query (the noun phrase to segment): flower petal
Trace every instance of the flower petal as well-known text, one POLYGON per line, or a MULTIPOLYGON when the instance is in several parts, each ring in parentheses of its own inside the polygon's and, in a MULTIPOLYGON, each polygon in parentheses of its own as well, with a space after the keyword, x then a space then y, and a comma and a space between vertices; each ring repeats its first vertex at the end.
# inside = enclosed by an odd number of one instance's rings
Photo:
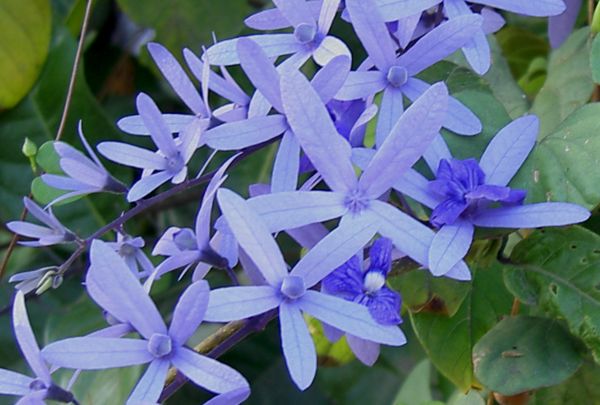
POLYGON ((350 160, 351 148, 347 141, 337 132, 328 112, 318 95, 304 76, 297 71, 288 73, 281 84, 283 104, 290 125, 298 139, 304 151, 332 190, 345 192, 354 189, 356 184, 356 177, 350 160))
POLYGON ((360 187, 370 197, 377 198, 392 187, 398 178, 415 163, 417 162, 439 132, 447 110, 447 101, 448 95, 446 87, 442 82, 434 85, 406 110, 398 120, 391 132, 380 147, 359 180, 360 187))
POLYGON ((395 346, 399 346, 406 343, 406 339, 402 331, 397 326, 385 325, 381 325, 374 320, 366 307, 362 305, 329 295, 312 290, 308 290, 298 301, 300 308, 311 315, 320 320, 345 332, 361 338, 376 342, 395 346))
POLYGON ((374 236, 377 231, 378 223, 377 218, 368 212, 361 214, 354 217, 350 216, 344 217, 339 226, 325 237, 304 256, 302 258, 291 271, 290 275, 298 276, 303 278, 306 288, 310 288, 347 261, 366 245, 370 239, 374 236))
POLYGON ((167 334, 166 327, 156 307, 137 279, 127 267, 122 258, 112 249, 100 240, 93 240, 91 247, 90 260, 91 264, 86 279, 88 286, 88 292, 99 305, 120 320, 129 322, 142 335, 148 339, 155 333, 167 334))
POLYGON ((168 371, 170 363, 167 359, 154 359, 144 373, 142 377, 138 382, 127 400, 127 405, 133 405, 151 403, 155 403, 159 399, 168 371))
POLYGON ((369 57, 381 72, 386 73, 389 68, 394 64, 395 60, 396 46, 393 41, 385 24, 381 10, 377 5, 375 0, 346 0, 346 7, 350 15, 353 27, 360 40, 367 52, 369 57))
POLYGON ((204 356, 184 347, 178 347, 172 359, 173 365, 183 374, 196 384, 212 392, 220 394, 240 389, 249 389, 249 385, 242 375, 232 368, 211 358, 204 356))
POLYGON ((172 339, 174 344, 181 346, 185 344, 197 329, 202 321, 206 312, 209 300, 209 286, 207 282, 203 280, 199 280, 190 285, 182 294, 174 310, 173 317, 169 329, 169 335, 172 339))
POLYGON ((151 42, 147 46, 148 50, 152 58, 163 75, 175 92, 192 111, 197 115, 206 116, 208 112, 204 103, 198 91, 175 57, 161 44, 151 42))
POLYGON ((480 167, 484 171, 486 184, 502 186, 506 186, 518 171, 535 145, 537 136, 539 129, 539 119, 534 115, 527 115, 513 121, 502 129, 490 142, 480 160, 480 167))
POLYGON ((441 276, 445 274, 461 260, 466 254, 470 248, 473 237, 474 227, 470 222, 463 220, 459 220, 451 225, 443 225, 434 237, 429 252, 429 269, 434 276, 441 276))
POLYGON ((24 295, 22 291, 17 291, 13 307, 13 329, 20 349, 27 362, 37 377, 41 379, 47 384, 51 383, 50 373, 47 366, 44 362, 40 355, 40 350, 31 327, 25 305, 24 295))
POLYGON ((120 338, 90 337, 75 337, 48 344, 42 351, 43 358, 54 366, 86 370, 96 370, 129 366, 147 363, 153 360, 154 356, 147 350, 148 343, 144 340, 120 338))
POLYGON ((586 220, 590 217, 590 213, 587 209, 575 204, 550 202, 548 203, 543 203, 497 208, 491 208, 480 212, 472 219, 473 225, 484 227, 513 228, 534 228, 548 226, 560 226, 574 224, 582 222, 586 220))
POLYGON ((282 299, 273 287, 269 286, 245 286, 241 287, 232 287, 222 288, 210 291, 208 306, 204 319, 205 321, 214 322, 226 322, 248 318, 268 311, 276 307, 281 303, 282 299))
POLYGON ((226 189, 220 189, 217 198, 222 211, 232 232, 240 245, 252 259, 268 282, 274 286, 278 285, 287 274, 287 268, 280 250, 264 222, 257 213, 253 211, 250 205, 238 195, 231 191, 226 189))
POLYGON ((288 370, 292 379, 300 390, 305 390, 310 386, 316 374, 317 358, 315 347, 307 326, 297 303, 283 302, 279 310, 282 347, 288 370))
POLYGON ((207 145, 216 150, 237 150, 258 144, 269 140, 285 132, 289 127, 284 115, 270 115, 268 116, 262 116, 252 117, 245 120, 225 123, 210 129, 204 135, 204 139, 207 145))

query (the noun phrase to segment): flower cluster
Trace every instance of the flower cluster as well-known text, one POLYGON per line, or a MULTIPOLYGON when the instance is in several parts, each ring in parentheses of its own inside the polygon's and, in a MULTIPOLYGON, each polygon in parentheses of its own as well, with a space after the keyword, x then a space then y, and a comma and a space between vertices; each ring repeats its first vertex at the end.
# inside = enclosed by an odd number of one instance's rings
POLYGON ((109 174, 81 133, 81 139, 91 159, 64 143, 55 144, 65 176, 43 175, 46 184, 69 192, 53 204, 72 196, 100 192, 126 193, 127 200, 142 208, 152 193, 170 181, 178 188, 202 180, 191 173, 191 161, 202 147, 218 152, 237 152, 211 174, 193 228, 166 228, 151 252, 165 259, 156 266, 143 252, 146 240, 126 234, 119 219, 116 242, 102 242, 97 234, 82 239, 60 223, 48 207, 44 209, 25 198, 27 208, 44 226, 18 220, 7 225, 14 232, 34 240, 21 242, 31 247, 73 242, 78 252, 91 248, 84 288, 107 316, 109 327, 84 337, 69 337, 39 350, 26 317, 23 292, 41 288, 49 277, 62 276, 67 267, 45 268, 12 278, 19 283, 13 320, 16 337, 37 379, 0 369, 0 393, 43 401, 76 402, 70 393, 52 383, 49 369, 93 370, 149 364, 129 398, 128 404, 157 403, 171 366, 197 385, 217 395, 209 404, 239 404, 250 395, 250 386, 239 372, 185 346, 201 323, 279 318, 283 353, 291 378, 302 391, 311 385, 317 371, 317 354, 305 318, 308 314, 322 322, 327 336, 333 341, 344 335, 359 360, 371 366, 377 359, 380 344, 399 346, 407 342, 400 328, 401 296, 386 285, 394 257, 406 256, 434 276, 467 281, 472 277, 465 259, 477 227, 530 228, 578 223, 591 215, 581 206, 556 202, 525 204, 526 190, 512 189, 509 184, 536 144, 538 119, 528 115, 512 121, 493 138, 480 159, 455 160, 440 133, 443 128, 461 136, 477 136, 483 129, 478 117, 450 94, 444 82, 427 83, 418 74, 461 49, 475 73, 484 74, 492 62, 486 35, 503 26, 500 10, 531 16, 552 16, 553 44, 559 43, 570 28, 580 2, 571 0, 566 15, 563 0, 318 0, 274 0, 275 7, 248 17, 245 24, 257 30, 286 32, 249 35, 216 43, 200 57, 185 49, 184 58, 201 87, 197 88, 175 57, 159 44, 151 43, 147 48, 162 74, 192 113, 182 114, 162 113, 148 94, 137 96, 137 115, 120 119, 119 128, 132 135, 149 135, 156 148, 146 149, 123 142, 104 141, 97 146, 101 155, 112 162, 142 170, 139 179, 128 188, 109 174), (248 200, 223 186, 227 170, 246 153, 278 139, 270 185, 253 185, 248 200), (192 281, 180 296, 167 327, 149 294, 155 279, 181 268, 180 280, 193 265, 192 281), (329 32, 336 17, 350 23, 366 52, 365 60, 357 61, 344 42, 329 32), (273 235, 285 231, 308 252, 295 263, 287 264, 273 235), (212 268, 226 270, 235 285, 211 290, 205 277, 212 268), (252 95, 243 91, 226 69, 238 64, 256 90, 252 95), (430 215, 427 223, 396 202, 407 196, 421 204, 430 215), (232 269, 240 263, 251 284, 240 285, 232 269), (423 158, 435 176, 431 179, 414 167, 423 158), (374 147, 368 147, 366 126, 374 119, 374 147), (300 69, 309 63, 317 71, 309 78, 300 69), (210 91, 226 102, 210 106, 210 91), (216 198, 221 216, 212 218, 216 198), (370 248, 370 258, 363 260, 364 249, 370 248))

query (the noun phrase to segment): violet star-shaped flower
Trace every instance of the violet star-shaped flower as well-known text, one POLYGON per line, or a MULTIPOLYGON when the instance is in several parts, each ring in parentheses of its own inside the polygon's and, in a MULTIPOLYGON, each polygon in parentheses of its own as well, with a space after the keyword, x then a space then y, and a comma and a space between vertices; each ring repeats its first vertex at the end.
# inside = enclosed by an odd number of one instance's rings
POLYGON ((31 215, 37 219, 46 226, 43 226, 23 221, 12 221, 7 224, 7 228, 18 235, 30 238, 37 239, 33 241, 24 241, 18 242, 23 246, 36 247, 47 246, 64 243, 70 243, 75 242, 77 238, 74 233, 61 224, 59 220, 54 215, 51 208, 44 210, 26 196, 23 200, 25 207, 31 215))
MULTIPOLYGON (((199 120, 201 125, 208 126, 208 122, 213 114, 219 120, 228 121, 237 117, 238 119, 244 117, 246 113, 246 108, 250 99, 230 76, 221 77, 213 71, 188 49, 183 49, 184 57, 191 71, 202 85, 203 95, 199 92, 175 57, 163 46, 157 43, 151 43, 147 45, 150 55, 161 72, 174 91, 193 114, 163 114, 163 118, 172 133, 181 133, 193 120, 199 120), (207 100, 209 89, 233 103, 211 112, 207 100)), ((135 115, 121 118, 117 124, 122 131, 135 135, 151 135, 140 115, 135 115)))
POLYGON ((34 372, 37 378, 33 378, 8 370, 0 369, 0 395, 9 395, 22 397, 16 403, 20 405, 44 405, 46 399, 67 403, 71 402, 77 404, 72 394, 57 386, 52 381, 50 371, 41 356, 40 351, 29 321, 25 306, 24 292, 18 291, 15 298, 13 309, 13 329, 20 349, 30 367, 34 372))
MULTIPOLYGON (((399 250, 424 266, 428 266, 427 252, 434 237, 434 231, 387 203, 379 200, 422 155, 437 135, 445 118, 448 95, 446 87, 443 83, 434 84, 404 112, 377 151, 376 156, 357 179, 351 159, 351 148, 348 142, 337 132, 328 112, 317 94, 304 76, 297 72, 289 72, 281 83, 283 103, 287 118, 302 148, 317 170, 332 191, 301 191, 274 193, 255 197, 248 201, 252 208, 261 214, 271 232, 298 228, 309 224, 342 217, 338 228, 331 233, 333 240, 348 248, 355 247, 349 257, 359 250, 378 232, 383 236, 390 238, 399 250)), ((470 274, 464 262, 458 262, 450 274, 456 279, 470 279, 470 274)), ((332 267, 340 266, 348 258, 344 258, 332 267)), ((341 259, 332 254, 331 261, 341 259)))
MULTIPOLYGON (((363 270, 362 254, 353 256, 352 258, 326 277, 322 283, 322 291, 341 298, 358 303, 367 307, 372 317, 379 323, 383 325, 397 325, 402 322, 400 315, 401 299, 400 294, 386 286, 386 277, 391 269, 392 251, 392 241, 386 238, 379 238, 373 244, 370 250, 369 267, 363 270)), ((368 365, 373 365, 379 354, 379 344, 347 334, 347 343, 359 360, 368 365)), ((338 333, 329 332, 328 336, 340 337, 338 333)))
POLYGON ((43 174, 41 177, 44 182, 51 187, 68 192, 52 201, 49 205, 62 201, 71 197, 93 193, 102 192, 124 193, 128 190, 122 183, 109 174, 96 155, 88 143, 83 133, 81 120, 78 127, 80 139, 91 158, 87 157, 79 151, 64 142, 54 142, 54 148, 56 152, 60 157, 59 164, 66 176, 47 174, 43 174))
MULTIPOLYGON (((272 185, 273 191, 290 191, 296 189, 300 160, 300 146, 286 118, 281 98, 280 81, 285 77, 285 73, 280 74, 259 45, 248 38, 240 38, 237 45, 241 65, 245 72, 260 94, 266 99, 267 104, 265 114, 272 105, 278 114, 252 116, 245 120, 222 124, 207 131, 204 138, 209 147, 219 150, 237 150, 261 143, 283 134, 279 149, 275 158, 272 177, 272 185)), ((329 102, 341 87, 350 69, 350 59, 341 56, 333 59, 315 74, 312 82, 321 99, 325 102, 329 102)))
MULTIPOLYGON (((368 97, 383 90, 383 94, 376 129, 376 144, 380 145, 404 110, 404 95, 414 102, 430 85, 414 76, 423 70, 453 53, 466 43, 481 26, 482 21, 479 16, 468 16, 444 23, 421 38, 411 48, 396 58, 397 46, 393 40, 374 0, 348 0, 346 4, 352 19, 353 27, 367 52, 370 60, 375 66, 375 70, 351 71, 345 84, 336 95, 337 99, 345 100, 360 99, 368 97)), ((444 119, 443 126, 458 134, 473 135, 481 132, 481 124, 478 118, 466 107, 454 98, 450 98, 448 104, 448 113, 444 119)))
POLYGON ((211 216, 215 194, 217 190, 226 179, 225 172, 230 165, 239 155, 235 155, 223 164, 213 176, 206 189, 195 221, 195 230, 187 228, 182 229, 174 227, 168 229, 157 243, 153 251, 153 255, 163 255, 169 257, 157 267, 157 277, 175 269, 198 263, 194 272, 194 281, 203 278, 212 266, 223 268, 229 265, 227 259, 221 256, 212 246, 210 234, 211 216))
MULTIPOLYGON (((281 14, 288 22, 287 26, 291 26, 295 29, 293 33, 281 33, 275 34, 253 35, 247 37, 259 44, 263 49, 269 58, 292 54, 295 66, 300 66, 311 56, 320 65, 325 65, 337 56, 351 56, 350 52, 344 42, 328 34, 341 0, 324 0, 317 20, 305 0, 274 0, 273 2, 281 14)), ((210 47, 207 51, 208 60, 211 64, 222 65, 234 65, 240 63, 237 51, 237 42, 244 37, 240 37, 220 42, 210 47)))
POLYGON ((185 344, 196 330, 204 317, 209 297, 208 283, 203 280, 191 284, 181 296, 175 308, 169 329, 164 323, 155 305, 118 254, 103 242, 94 240, 91 249, 91 263, 86 279, 86 286, 89 294, 99 305, 122 322, 127 322, 141 335, 141 339, 88 336, 71 338, 52 343, 43 349, 42 354, 45 360, 56 366, 87 370, 95 370, 149 363, 149 366, 129 397, 127 404, 156 403, 161 392, 171 364, 196 384, 220 395, 212 399, 209 403, 236 404, 244 400, 249 394, 248 383, 238 372, 225 365, 186 348, 185 344), (239 399, 241 391, 246 392, 239 399), (239 400, 231 401, 232 396, 239 400))
POLYGON ((396 346, 404 344, 406 340, 400 329, 394 326, 379 324, 373 320, 367 309, 361 305, 315 291, 310 289, 333 270, 331 256, 344 261, 353 254, 347 247, 353 248, 353 243, 333 246, 330 237, 326 237, 305 255, 289 273, 280 250, 265 224, 240 196, 228 190, 221 189, 217 196, 222 212, 241 247, 251 259, 266 281, 266 285, 221 288, 211 291, 205 321, 224 322, 248 318, 278 308, 283 351, 291 378, 302 391, 310 385, 315 377, 317 361, 314 345, 302 313, 307 313, 324 322, 361 338, 396 346))
POLYGON ((176 185, 186 180, 188 170, 187 165, 193 154, 199 146, 200 136, 204 129, 203 125, 198 121, 194 121, 187 125, 177 140, 174 139, 170 130, 160 111, 152 99, 142 92, 137 98, 136 102, 138 111, 145 125, 149 130, 152 139, 158 148, 158 152, 153 152, 143 148, 120 142, 104 142, 98 145, 98 150, 107 158, 123 165, 144 169, 142 177, 131 188, 127 196, 128 201, 132 202, 141 199, 169 180, 176 185))
POLYGON ((521 205, 526 191, 510 189, 507 185, 520 168, 535 145, 539 126, 537 117, 530 115, 515 120, 502 129, 492 140, 478 162, 473 159, 463 161, 453 160, 440 162, 436 180, 431 182, 414 170, 407 172, 394 188, 432 209, 431 223, 440 227, 431 244, 428 254, 431 273, 437 276, 443 275, 465 256, 471 244, 475 226, 498 228, 534 228, 548 226, 560 226, 582 222, 589 218, 590 212, 577 204, 551 202, 521 205))

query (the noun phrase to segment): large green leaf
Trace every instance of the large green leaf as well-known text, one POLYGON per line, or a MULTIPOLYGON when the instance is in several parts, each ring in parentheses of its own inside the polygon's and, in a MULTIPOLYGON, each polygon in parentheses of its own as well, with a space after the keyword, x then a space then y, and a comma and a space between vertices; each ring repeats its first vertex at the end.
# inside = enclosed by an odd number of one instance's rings
POLYGON ((222 0, 217 2, 209 0, 173 0, 166 2, 162 0, 146 0, 141 7, 139 1, 133 0, 117 0, 123 10, 133 21, 142 26, 156 30, 156 40, 166 46, 179 57, 183 48, 188 47, 195 51, 199 52, 202 46, 209 46, 212 42, 212 33, 214 32, 218 39, 226 39, 240 32, 242 27, 241 23, 252 9, 247 1, 239 0, 222 0))
POLYGON ((544 387, 556 385, 562 382, 574 374, 581 364, 582 360, 577 342, 559 323, 552 319, 524 316, 516 316, 503 319, 479 340, 473 349, 473 361, 475 374, 485 387, 491 391, 510 396, 544 387))
POLYGON ((532 112, 538 115, 541 121, 540 140, 550 133, 566 118, 579 107, 588 102, 593 90, 593 85, 589 60, 590 51, 589 38, 589 28, 583 28, 576 32, 557 50, 551 54, 548 70, 548 76, 544 85, 538 94, 532 106, 532 112))
POLYGON ((3 0, 0 4, 0 24, 2 31, 0 38, 0 109, 12 108, 24 97, 34 84, 39 75, 47 55, 51 36, 51 9, 49 0, 31 0, 27 1, 13 0, 3 0))
POLYGON ((432 362, 439 370, 443 374, 462 390, 466 391, 472 387, 481 387, 474 377, 471 357, 472 349, 476 342, 504 316, 509 313, 512 303, 512 295, 503 287, 502 276, 499 264, 487 267, 479 268, 472 267, 474 276, 469 293, 454 316, 450 317, 439 313, 422 311, 410 314, 414 329, 420 341, 432 362))
POLYGON ((564 383, 557 386, 547 388, 537 391, 531 405, 556 405, 575 404, 600 405, 600 386, 597 381, 600 381, 600 366, 590 361, 585 363, 576 374, 564 383))
POLYGON ((538 143, 530 156, 512 181, 510 186, 528 189, 527 202, 562 201, 577 203, 591 209, 600 203, 600 173, 598 169, 598 157, 600 153, 600 137, 594 135, 600 131, 600 104, 589 104, 582 107, 569 116, 555 131, 538 139, 538 143))
POLYGON ((580 338, 592 352, 597 361, 600 361, 600 237, 592 232, 581 227, 574 226, 569 228, 553 228, 537 231, 514 247, 511 258, 515 265, 507 267, 504 272, 507 286, 514 295, 525 303, 531 305, 537 305, 551 315, 565 320, 572 334, 580 338))

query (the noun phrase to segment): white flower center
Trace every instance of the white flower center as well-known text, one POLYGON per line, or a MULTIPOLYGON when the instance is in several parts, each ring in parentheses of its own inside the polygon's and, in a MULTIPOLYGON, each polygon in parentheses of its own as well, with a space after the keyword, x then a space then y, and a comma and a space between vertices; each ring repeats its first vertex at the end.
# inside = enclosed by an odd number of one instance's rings
POLYGON ((363 288, 365 292, 370 294, 378 291, 384 286, 386 281, 384 276, 381 272, 375 271, 370 271, 365 275, 363 284, 363 288))

